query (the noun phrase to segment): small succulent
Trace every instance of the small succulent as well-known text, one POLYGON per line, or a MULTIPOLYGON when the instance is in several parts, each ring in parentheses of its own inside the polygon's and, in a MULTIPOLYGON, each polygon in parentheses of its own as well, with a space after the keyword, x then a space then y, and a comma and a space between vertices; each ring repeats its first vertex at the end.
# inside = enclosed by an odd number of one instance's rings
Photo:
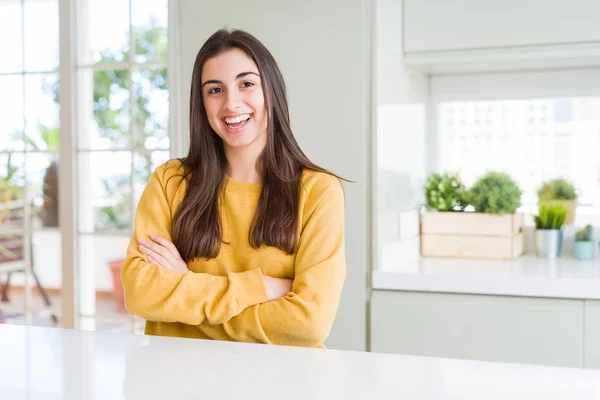
POLYGON ((536 229, 543 230, 557 230, 561 228, 564 223, 566 215, 566 208, 559 204, 551 204, 541 203, 539 206, 539 213, 534 218, 536 229))
POLYGON ((537 192, 540 201, 557 200, 577 200, 577 195, 575 187, 571 183, 564 179, 554 179, 547 181, 543 182, 541 186, 537 192))
POLYGON ((457 174, 446 172, 442 174, 434 173, 430 174, 424 188, 426 198, 427 206, 439 211, 462 211, 467 205, 465 198, 466 194, 466 190, 465 186, 461 181, 457 174))
POLYGON ((593 230, 592 226, 588 224, 584 227, 586 228, 577 231, 575 237, 575 241, 580 242, 592 242, 593 240, 593 230))
POLYGON ((521 201, 522 191, 514 180, 507 173, 491 171, 487 173, 478 179, 468 193, 467 201, 473 206, 477 212, 493 214, 506 214, 515 213, 517 209, 521 206, 521 201))

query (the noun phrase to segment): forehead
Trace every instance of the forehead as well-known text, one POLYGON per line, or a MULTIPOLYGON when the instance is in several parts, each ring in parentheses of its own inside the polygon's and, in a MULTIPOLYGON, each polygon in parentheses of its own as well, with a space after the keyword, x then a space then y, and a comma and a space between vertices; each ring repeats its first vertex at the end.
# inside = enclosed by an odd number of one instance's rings
POLYGON ((258 74, 259 72, 257 67, 253 60, 242 50, 237 48, 233 48, 222 52, 206 61, 202 69, 201 79, 203 82, 210 79, 219 80, 224 82, 234 80, 239 73, 246 72, 254 72, 258 74))

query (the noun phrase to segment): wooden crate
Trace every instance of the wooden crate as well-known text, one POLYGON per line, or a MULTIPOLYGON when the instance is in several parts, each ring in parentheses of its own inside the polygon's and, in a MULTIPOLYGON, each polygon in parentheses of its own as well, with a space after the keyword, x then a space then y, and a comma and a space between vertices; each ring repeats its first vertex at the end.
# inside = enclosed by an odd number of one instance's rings
POLYGON ((523 254, 525 248, 523 228, 524 218, 522 213, 499 215, 465 212, 426 212, 421 215, 421 256, 428 257, 475 258, 512 260, 523 254))

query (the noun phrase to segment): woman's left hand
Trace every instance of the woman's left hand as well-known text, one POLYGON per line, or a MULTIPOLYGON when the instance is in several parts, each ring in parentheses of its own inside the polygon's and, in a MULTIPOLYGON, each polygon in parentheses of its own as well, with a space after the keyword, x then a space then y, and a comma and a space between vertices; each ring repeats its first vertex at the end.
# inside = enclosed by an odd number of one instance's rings
POLYGON ((147 255, 149 261, 158 265, 167 270, 183 273, 188 272, 188 268, 174 244, 163 238, 155 235, 149 235, 152 241, 146 241, 138 238, 139 247, 141 252, 147 255))

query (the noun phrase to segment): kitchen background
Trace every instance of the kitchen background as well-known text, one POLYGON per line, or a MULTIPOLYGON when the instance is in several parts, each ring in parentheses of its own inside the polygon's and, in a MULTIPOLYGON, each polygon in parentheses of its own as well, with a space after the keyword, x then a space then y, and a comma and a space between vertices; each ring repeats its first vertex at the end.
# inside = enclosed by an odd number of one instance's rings
POLYGON ((186 154, 190 70, 201 43, 215 30, 224 26, 249 30, 271 49, 284 73, 288 87, 292 121, 300 145, 318 163, 356 182, 346 186, 348 280, 336 322, 327 345, 333 348, 598 368, 600 357, 600 199, 600 3, 593 0, 476 1, 472 0, 336 0, 297 2, 233 0, 209 3, 189 0, 80 0, 72 2, 61 0, 1 0, 0 9, 0 99, 0 322, 56 326, 81 329, 142 332, 143 322, 124 311, 118 269, 131 235, 131 222, 139 196, 153 169, 165 160, 186 154))

